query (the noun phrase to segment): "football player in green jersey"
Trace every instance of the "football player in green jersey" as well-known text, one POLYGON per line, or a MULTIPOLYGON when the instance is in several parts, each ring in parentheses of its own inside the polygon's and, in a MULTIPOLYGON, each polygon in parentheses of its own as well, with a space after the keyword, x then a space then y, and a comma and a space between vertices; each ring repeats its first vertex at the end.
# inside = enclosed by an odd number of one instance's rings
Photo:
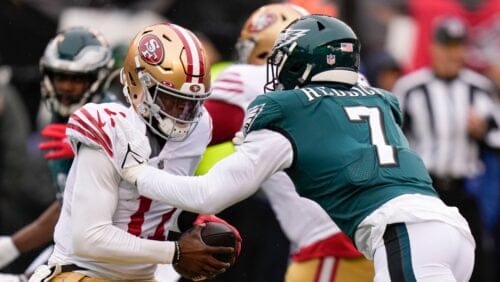
MULTIPOLYGON (((50 40, 40 61, 40 68, 42 76, 41 86, 42 100, 47 106, 45 110, 50 123, 42 129, 41 135, 45 139, 39 144, 39 149, 44 151, 44 157, 47 161, 55 189, 56 199, 36 220, 9 236, 0 236, 0 268, 4 267, 22 254, 44 246, 52 241, 54 229, 61 210, 62 195, 69 170, 73 160, 73 152, 65 134, 66 124, 70 115, 78 108, 89 102, 100 103, 117 101, 115 95, 107 91, 105 84, 107 78, 112 69, 114 62, 110 45, 101 33, 86 27, 74 27, 60 32, 50 40)), ((40 264, 45 262, 41 257, 33 264, 40 264)))
MULTIPOLYGON (((438 197, 421 159, 409 149, 407 141, 401 130, 402 118, 397 99, 390 92, 357 84, 360 56, 360 44, 354 32, 343 22, 331 17, 320 15, 311 15, 296 20, 282 31, 273 48, 273 53, 268 62, 268 88, 274 92, 257 97, 249 107, 242 134, 236 135, 237 152, 216 164, 206 175, 197 177, 172 176, 156 169, 139 163, 121 170, 124 178, 136 184, 140 193, 145 196, 163 200, 182 209, 205 213, 214 213, 253 194, 263 181, 278 171, 284 170, 293 181, 299 194, 319 203, 344 232, 352 238, 358 248, 367 258, 374 259, 376 281, 468 281, 473 267, 475 244, 467 223, 456 208, 446 206, 438 197)), ((129 129, 125 134, 132 149, 147 146, 142 135, 129 129)), ((143 153, 141 158, 134 156, 137 162, 148 157, 143 153)))

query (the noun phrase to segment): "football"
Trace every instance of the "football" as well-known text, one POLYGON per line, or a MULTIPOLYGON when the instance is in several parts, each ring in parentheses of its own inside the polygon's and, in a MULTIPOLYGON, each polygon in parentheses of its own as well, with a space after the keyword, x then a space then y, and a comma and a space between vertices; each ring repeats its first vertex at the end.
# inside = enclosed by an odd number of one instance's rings
MULTIPOLYGON (((210 246, 215 246, 234 247, 236 250, 238 242, 235 235, 231 229, 227 226, 221 223, 215 222, 208 222, 201 231, 201 236, 204 243, 210 246)), ((231 262, 231 256, 226 254, 219 254, 213 256, 221 261, 227 262, 231 262)))

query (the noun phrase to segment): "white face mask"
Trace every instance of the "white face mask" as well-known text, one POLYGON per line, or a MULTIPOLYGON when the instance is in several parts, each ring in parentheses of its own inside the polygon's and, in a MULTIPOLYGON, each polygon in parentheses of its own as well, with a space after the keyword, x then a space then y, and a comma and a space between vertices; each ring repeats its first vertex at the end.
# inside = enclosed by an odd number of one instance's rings
POLYGON ((201 115, 201 107, 205 98, 192 98, 182 93, 164 86, 147 73, 142 72, 139 76, 144 93, 144 100, 138 105, 137 110, 141 117, 152 131, 159 136, 165 139, 173 141, 182 141, 189 136, 189 135, 196 126, 201 115))
POLYGON ((238 63, 248 63, 248 61, 252 52, 256 45, 255 41, 251 40, 252 39, 248 39, 246 40, 238 40, 238 41, 235 46, 238 53, 238 63))

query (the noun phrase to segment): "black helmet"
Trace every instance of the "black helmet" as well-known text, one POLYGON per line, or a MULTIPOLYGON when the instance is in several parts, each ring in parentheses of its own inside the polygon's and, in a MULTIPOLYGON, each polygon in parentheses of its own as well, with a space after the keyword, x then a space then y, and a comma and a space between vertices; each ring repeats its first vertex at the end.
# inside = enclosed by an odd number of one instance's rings
POLYGON ((287 90, 296 88, 310 82, 339 82, 354 85, 358 79, 358 72, 360 61, 360 44, 355 33, 347 24, 335 18, 324 15, 308 15, 293 22, 281 32, 273 47, 273 52, 268 61, 268 82, 265 90, 287 90))

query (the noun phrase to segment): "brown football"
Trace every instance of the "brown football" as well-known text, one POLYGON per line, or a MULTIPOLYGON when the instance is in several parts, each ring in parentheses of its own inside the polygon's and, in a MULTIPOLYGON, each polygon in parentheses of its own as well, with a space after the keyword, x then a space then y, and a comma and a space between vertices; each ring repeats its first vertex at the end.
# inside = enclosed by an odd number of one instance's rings
MULTIPOLYGON (((216 222, 208 222, 201 231, 201 236, 204 243, 211 246, 217 246, 232 247, 236 249, 238 243, 235 235, 229 227, 224 224, 216 222)), ((232 255, 219 254, 218 255, 214 255, 214 257, 221 261, 227 262, 231 262, 232 255)))

